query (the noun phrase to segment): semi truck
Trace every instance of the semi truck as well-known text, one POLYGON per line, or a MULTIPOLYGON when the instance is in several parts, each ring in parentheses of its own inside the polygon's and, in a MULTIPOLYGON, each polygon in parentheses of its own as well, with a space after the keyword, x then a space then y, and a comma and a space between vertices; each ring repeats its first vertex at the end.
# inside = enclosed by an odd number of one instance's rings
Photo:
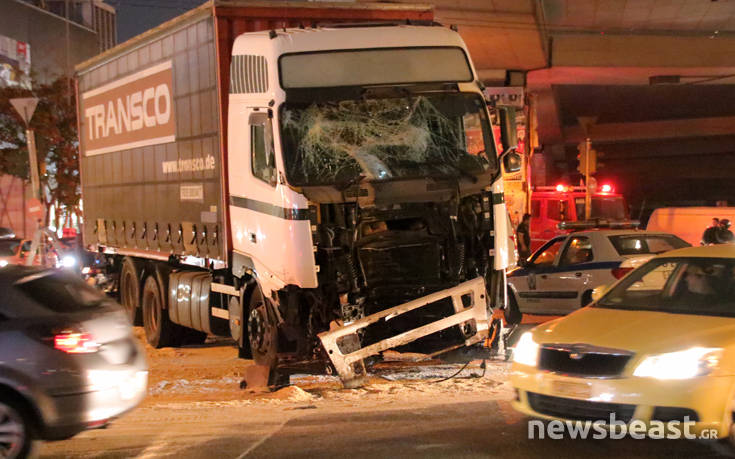
POLYGON ((76 67, 85 245, 107 257, 121 303, 133 322, 142 322, 148 343, 157 348, 202 340, 209 334, 230 336, 238 343, 239 355, 270 369, 287 362, 322 361, 348 383, 364 374, 364 359, 390 348, 418 347, 432 355, 482 342, 488 335, 488 311, 505 303, 505 269, 514 259, 503 196, 501 163, 510 170, 519 167, 518 154, 497 155, 487 109, 465 44, 456 32, 433 22, 431 7, 386 4, 264 3, 213 0, 76 67))

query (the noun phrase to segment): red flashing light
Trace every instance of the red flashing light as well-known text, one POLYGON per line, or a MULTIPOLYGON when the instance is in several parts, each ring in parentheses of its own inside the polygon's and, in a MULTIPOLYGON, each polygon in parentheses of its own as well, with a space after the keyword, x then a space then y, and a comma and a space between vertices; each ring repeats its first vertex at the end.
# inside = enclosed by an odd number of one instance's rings
POLYGON ((556 191, 559 192, 567 192, 569 187, 563 184, 557 184, 556 187, 556 191))
POLYGON ((89 333, 63 333, 54 335, 54 348, 67 353, 91 353, 95 352, 99 349, 99 345, 89 333))
POLYGON ((603 193, 611 193, 613 192, 613 188, 612 185, 608 184, 604 184, 600 187, 600 191, 603 193))

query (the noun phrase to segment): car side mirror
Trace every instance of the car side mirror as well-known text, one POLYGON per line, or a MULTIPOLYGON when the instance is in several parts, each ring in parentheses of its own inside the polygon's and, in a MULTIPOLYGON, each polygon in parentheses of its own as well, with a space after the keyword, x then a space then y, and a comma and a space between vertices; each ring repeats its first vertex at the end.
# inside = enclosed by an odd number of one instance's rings
POLYGON ((594 288, 591 295, 593 301, 596 302, 605 295, 612 285, 604 284, 606 285, 601 285, 594 288))
POLYGON ((521 155, 517 151, 515 146, 502 154, 502 162, 506 173, 509 172, 516 172, 520 170, 522 165, 522 160, 521 155))

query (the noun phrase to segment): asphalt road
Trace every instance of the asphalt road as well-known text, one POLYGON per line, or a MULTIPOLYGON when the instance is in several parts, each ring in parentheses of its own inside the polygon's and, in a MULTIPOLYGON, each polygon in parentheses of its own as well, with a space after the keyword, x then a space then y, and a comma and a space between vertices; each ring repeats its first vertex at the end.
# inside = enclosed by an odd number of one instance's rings
POLYGON ((591 458, 599 457, 718 457, 730 452, 724 445, 712 442, 677 440, 527 440, 527 419, 515 413, 506 400, 454 400, 446 404, 438 400, 413 402, 402 397, 393 401, 389 398, 376 403, 365 403, 360 400, 257 404, 242 401, 177 403, 140 408, 106 429, 87 432, 71 440, 43 445, 41 452, 43 458, 97 457, 102 458, 132 457, 223 458, 300 458, 333 457, 365 458, 388 457, 412 458, 539 457, 591 458))

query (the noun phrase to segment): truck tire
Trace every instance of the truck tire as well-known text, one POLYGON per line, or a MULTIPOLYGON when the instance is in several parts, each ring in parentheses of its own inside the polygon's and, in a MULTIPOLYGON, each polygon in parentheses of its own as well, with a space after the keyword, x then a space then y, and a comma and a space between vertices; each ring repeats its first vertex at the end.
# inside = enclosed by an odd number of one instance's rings
POLYGON ((166 311, 163 307, 163 297, 161 289, 155 275, 148 275, 144 284, 142 298, 142 306, 143 324, 147 341, 153 348, 159 348, 179 345, 186 329, 171 322, 166 311))
POLYGON ((250 300, 247 327, 249 344, 253 359, 256 364, 271 367, 275 366, 277 359, 278 336, 276 324, 273 324, 268 313, 266 302, 259 288, 255 288, 250 300))
POLYGON ((131 257, 125 257, 122 263, 122 267, 120 273, 120 284, 119 288, 120 294, 120 301, 130 321, 134 325, 141 325, 142 321, 140 303, 140 270, 137 263, 131 257))
POLYGON ((0 453, 2 457, 15 458, 20 458, 33 457, 38 449, 39 443, 31 414, 14 400, 0 399, 0 453))

